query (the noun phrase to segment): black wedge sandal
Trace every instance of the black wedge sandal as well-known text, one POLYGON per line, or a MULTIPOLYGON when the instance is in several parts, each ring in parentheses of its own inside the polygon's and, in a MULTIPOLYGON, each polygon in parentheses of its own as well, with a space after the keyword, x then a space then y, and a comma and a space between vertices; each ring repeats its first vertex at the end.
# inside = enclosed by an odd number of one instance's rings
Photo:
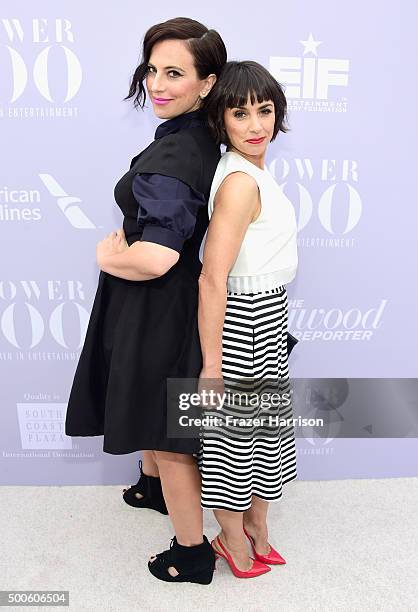
POLYGON ((189 582, 207 585, 212 582, 213 574, 215 567, 216 556, 214 551, 205 534, 203 537, 204 541, 198 545, 188 547, 179 544, 175 536, 171 541, 170 548, 156 555, 154 560, 148 562, 149 571, 157 578, 163 581, 170 582, 189 582), (168 570, 171 566, 178 572, 178 576, 172 576, 168 570))
POLYGON ((164 498, 161 485, 161 481, 159 477, 145 475, 142 471, 142 461, 139 460, 140 477, 137 483, 129 488, 123 490, 123 500, 129 505, 138 508, 149 508, 157 511, 165 515, 169 515, 164 498), (137 497, 136 493, 142 495, 142 497, 137 497))

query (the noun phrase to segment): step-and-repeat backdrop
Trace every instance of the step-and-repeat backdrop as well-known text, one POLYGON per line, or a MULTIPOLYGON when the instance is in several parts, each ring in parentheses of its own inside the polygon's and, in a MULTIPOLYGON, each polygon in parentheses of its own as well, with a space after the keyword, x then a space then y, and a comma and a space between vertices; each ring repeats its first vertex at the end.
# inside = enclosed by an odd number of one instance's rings
POLYGON ((265 65, 286 88, 291 132, 280 135, 268 150, 268 167, 294 205, 298 217, 299 270, 296 280, 288 285, 290 331, 300 339, 290 358, 291 377, 310 378, 315 399, 312 411, 332 409, 336 418, 326 436, 313 429, 297 439, 299 478, 306 479, 417 475, 416 421, 418 401, 412 380, 416 375, 417 301, 416 264, 418 215, 416 202, 417 152, 417 54, 414 45, 416 16, 413 3, 335 1, 280 3, 270 0, 257 4, 177 2, 169 13, 162 3, 39 2, 19 5, 7 0, 0 7, 0 132, 1 136, 0 225, 0 394, 0 459, 2 484, 128 483, 137 473, 137 454, 118 456, 102 453, 103 437, 69 438, 63 432, 69 391, 85 334, 99 273, 95 260, 96 243, 121 225, 121 214, 113 198, 113 186, 129 166, 130 159, 152 140, 158 122, 149 106, 142 113, 122 99, 128 93, 129 80, 139 58, 142 35, 150 25, 175 16, 189 16, 222 33, 231 59, 253 59, 265 65), (357 436, 340 437, 355 405, 357 436))

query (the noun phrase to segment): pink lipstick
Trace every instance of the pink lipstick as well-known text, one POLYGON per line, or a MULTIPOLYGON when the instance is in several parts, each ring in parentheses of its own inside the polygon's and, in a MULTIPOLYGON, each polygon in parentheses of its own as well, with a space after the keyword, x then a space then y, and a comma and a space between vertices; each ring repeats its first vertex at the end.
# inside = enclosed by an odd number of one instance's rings
POLYGON ((160 105, 164 105, 171 101, 171 99, 158 98, 154 97, 153 100, 155 104, 160 105))

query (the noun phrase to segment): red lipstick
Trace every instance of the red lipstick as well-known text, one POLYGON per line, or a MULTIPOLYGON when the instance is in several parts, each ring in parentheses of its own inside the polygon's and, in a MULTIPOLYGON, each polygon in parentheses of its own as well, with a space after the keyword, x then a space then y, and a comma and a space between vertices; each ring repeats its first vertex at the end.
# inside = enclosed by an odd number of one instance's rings
POLYGON ((260 137, 262 138, 254 139, 249 139, 245 142, 247 142, 251 144, 260 144, 266 138, 264 137, 260 137))

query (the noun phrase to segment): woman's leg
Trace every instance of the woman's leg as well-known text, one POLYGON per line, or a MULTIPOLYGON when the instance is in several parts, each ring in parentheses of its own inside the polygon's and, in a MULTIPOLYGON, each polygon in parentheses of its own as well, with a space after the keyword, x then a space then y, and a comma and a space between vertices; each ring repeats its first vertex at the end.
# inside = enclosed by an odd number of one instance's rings
MULTIPOLYGON (((195 458, 191 455, 161 451, 153 451, 158 467, 165 501, 175 532, 178 544, 191 547, 201 544, 203 540, 203 514, 200 495, 201 487, 200 473, 195 458)), ((178 572, 173 566, 167 569, 172 576, 177 576, 178 572)), ((150 561, 154 560, 156 556, 151 556, 150 561)))
POLYGON ((185 546, 193 546, 203 542, 203 515, 200 498, 201 482, 200 473, 195 458, 191 455, 162 451, 154 451, 159 472, 164 496, 171 521, 172 521, 178 543, 185 546))
POLYGON ((248 533, 254 541, 255 548, 257 553, 263 555, 268 555, 271 549, 268 543, 267 515, 269 506, 269 503, 265 500, 253 495, 251 508, 250 508, 243 513, 243 525, 248 533))
MULTIPOLYGON (((159 477, 158 467, 155 460, 153 450, 145 450, 141 451, 142 457, 142 471, 143 475, 148 476, 159 477)), ((133 485, 135 492, 134 494, 137 499, 141 499, 145 496, 141 492, 137 491, 137 486, 133 485)), ((128 489, 124 489, 124 493, 125 491, 128 489)))
POLYGON ((159 477, 158 466, 155 459, 153 450, 145 450, 141 451, 142 457, 142 470, 144 474, 148 476, 159 477))
MULTIPOLYGON (((224 510, 214 510, 214 514, 222 530, 218 537, 229 553, 232 557, 235 564, 240 570, 245 571, 251 569, 252 565, 252 561, 249 556, 247 542, 243 529, 243 513, 234 511, 224 510)), ((222 551, 217 545, 215 540, 214 545, 216 549, 222 551)))

